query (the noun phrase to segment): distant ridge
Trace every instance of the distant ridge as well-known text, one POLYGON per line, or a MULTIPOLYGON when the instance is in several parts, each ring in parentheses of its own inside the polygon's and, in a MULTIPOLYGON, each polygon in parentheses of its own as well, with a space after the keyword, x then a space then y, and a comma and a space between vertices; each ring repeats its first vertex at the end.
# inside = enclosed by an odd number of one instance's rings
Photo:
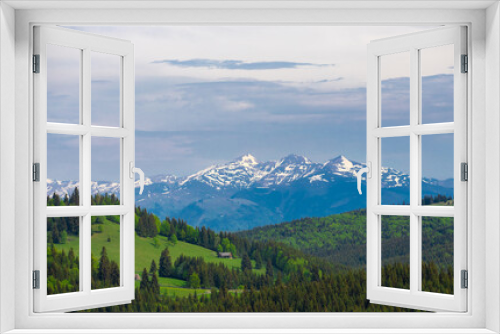
MULTIPOLYGON (((146 178, 146 185, 143 195, 136 194, 136 203, 161 217, 167 216, 183 218, 196 227, 204 225, 216 230, 236 231, 306 217, 319 217, 366 207, 366 198, 358 194, 356 188, 356 173, 366 164, 353 161, 342 155, 322 163, 313 162, 306 157, 293 154, 288 155, 276 161, 261 162, 251 154, 247 153, 225 164, 210 166, 184 178, 171 175, 158 175, 146 178)), ((408 202, 409 174, 394 169, 382 167, 382 185, 384 196, 394 203, 408 202)), ((442 194, 447 196, 453 194, 453 181, 448 180, 423 179, 423 193, 430 195, 442 194)), ((48 180, 48 194, 55 192, 61 195, 69 194, 80 183, 72 181, 58 181, 48 180)), ((112 193, 119 194, 119 184, 105 181, 92 182, 92 193, 112 193)))

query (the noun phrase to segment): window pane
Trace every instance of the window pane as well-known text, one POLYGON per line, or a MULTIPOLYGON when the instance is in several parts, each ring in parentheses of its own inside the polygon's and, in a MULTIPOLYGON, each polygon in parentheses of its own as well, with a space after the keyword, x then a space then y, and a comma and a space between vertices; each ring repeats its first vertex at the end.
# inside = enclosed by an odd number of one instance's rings
POLYGON ((420 50, 422 99, 422 123, 453 122, 454 118, 454 45, 447 45, 437 47, 424 49, 420 50))
POLYGON ((79 241, 80 217, 58 217, 56 218, 47 218, 47 294, 50 295, 79 291, 79 241))
POLYGON ((80 136, 53 134, 47 134, 47 206, 57 206, 80 205, 79 194, 80 169, 79 160, 79 146, 80 136))
POLYGON ((408 52, 394 54, 381 56, 380 61, 381 98, 381 122, 383 127, 409 125, 410 121, 410 109, 409 105, 410 93, 410 82, 409 78, 410 66, 410 56, 408 52))
POLYGON ((410 289, 410 268, 409 264, 410 258, 410 217, 406 216, 382 216, 381 220, 382 242, 381 240, 382 256, 382 286, 395 288, 410 289))
POLYGON ((422 217, 422 291, 451 294, 453 294, 454 280, 453 260, 454 250, 454 219, 451 217, 422 217))
POLYGON ((47 121, 50 122, 78 124, 80 121, 80 92, 81 50, 78 49, 47 44, 47 121))
POLYGON ((111 138, 93 137, 91 141, 92 159, 91 173, 92 177, 92 205, 119 205, 120 187, 120 175, 121 171, 120 162, 120 145, 121 139, 117 138, 111 138))
POLYGON ((409 205, 410 201, 410 179, 409 175, 410 157, 410 146, 409 137, 392 137, 381 139, 381 180, 382 194, 381 205, 409 205))
POLYGON ((439 134, 437 135, 425 135, 421 137, 422 153, 422 205, 447 206, 453 206, 454 190, 454 134, 439 134))
POLYGON ((91 94, 92 100, 91 105, 92 111, 91 115, 92 125, 120 127, 120 88, 121 66, 121 57, 103 53, 91 52, 91 73, 92 77, 91 88, 91 94))
POLYGON ((92 252, 92 289, 100 289, 120 286, 120 219, 119 215, 111 216, 95 216, 91 218, 92 228, 91 248, 92 252))

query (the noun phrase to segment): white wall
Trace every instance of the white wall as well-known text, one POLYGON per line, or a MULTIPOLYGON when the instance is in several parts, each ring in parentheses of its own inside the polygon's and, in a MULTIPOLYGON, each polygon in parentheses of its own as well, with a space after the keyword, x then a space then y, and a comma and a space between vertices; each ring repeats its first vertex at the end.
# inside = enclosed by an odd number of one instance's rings
POLYGON ((4 260, 0 262, 0 333, 14 328, 14 320, 15 282, 14 277, 15 269, 14 256, 4 256, 4 254, 13 254, 14 250, 15 215, 14 214, 15 184, 14 180, 15 154, 14 146, 15 110, 14 100, 15 94, 14 78, 15 62, 15 11, 9 6, 4 3, 0 3, 0 129, 0 223, 0 258, 4 260))
POLYGON ((486 225, 486 255, 495 259, 486 266, 486 306, 486 327, 496 332, 500 332, 499 316, 500 312, 500 263, 499 259, 500 249, 498 242, 500 231, 500 175, 499 171, 500 161, 500 130, 500 61, 500 8, 498 2, 487 9, 486 22, 486 91, 486 133, 488 140, 486 144, 486 174, 488 178, 486 185, 486 216, 490 221, 486 225))

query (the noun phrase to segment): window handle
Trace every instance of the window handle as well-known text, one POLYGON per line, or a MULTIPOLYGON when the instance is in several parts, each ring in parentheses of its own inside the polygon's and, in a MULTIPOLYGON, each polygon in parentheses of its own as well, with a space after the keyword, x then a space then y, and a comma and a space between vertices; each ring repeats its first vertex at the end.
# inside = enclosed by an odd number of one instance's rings
POLYGON ((139 174, 140 178, 139 185, 140 183, 140 189, 139 193, 140 195, 143 193, 145 181, 145 175, 143 171, 140 168, 134 167, 134 163, 130 161, 129 165, 130 177, 131 179, 135 179, 135 175, 136 173, 139 174))
POLYGON ((367 174, 367 178, 371 178, 371 162, 368 162, 365 168, 360 169, 356 174, 357 178, 357 188, 360 195, 362 194, 361 185, 362 178, 362 174, 366 173, 367 174))

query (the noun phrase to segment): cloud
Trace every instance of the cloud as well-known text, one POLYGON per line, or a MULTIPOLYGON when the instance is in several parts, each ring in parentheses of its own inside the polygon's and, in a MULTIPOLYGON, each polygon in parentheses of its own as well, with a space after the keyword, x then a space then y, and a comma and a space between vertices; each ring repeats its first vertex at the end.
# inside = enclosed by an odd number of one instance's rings
POLYGON ((239 60, 226 60, 204 59, 174 60, 165 59, 163 60, 157 60, 152 63, 165 63, 173 66, 182 67, 189 67, 202 68, 217 69, 240 70, 264 70, 287 69, 296 68, 306 66, 322 67, 329 66, 335 66, 332 64, 322 64, 306 63, 282 61, 247 62, 239 60))
POLYGON ((344 80, 344 77, 339 77, 338 78, 330 79, 326 79, 317 81, 314 83, 325 83, 336 82, 344 80))

